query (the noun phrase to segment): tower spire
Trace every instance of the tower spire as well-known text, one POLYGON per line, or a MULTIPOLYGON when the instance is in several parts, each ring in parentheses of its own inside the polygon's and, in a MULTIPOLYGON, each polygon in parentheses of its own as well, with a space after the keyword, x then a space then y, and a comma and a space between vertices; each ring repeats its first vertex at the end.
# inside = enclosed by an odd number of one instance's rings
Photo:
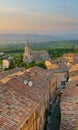
POLYGON ((29 46, 29 41, 27 37, 26 44, 28 48, 29 46))

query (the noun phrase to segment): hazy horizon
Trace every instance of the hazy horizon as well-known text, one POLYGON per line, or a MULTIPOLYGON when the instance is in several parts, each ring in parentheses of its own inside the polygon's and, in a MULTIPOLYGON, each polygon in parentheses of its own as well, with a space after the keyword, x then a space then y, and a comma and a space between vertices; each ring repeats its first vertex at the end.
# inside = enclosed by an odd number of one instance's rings
POLYGON ((7 33, 9 34, 0 34, 0 44, 3 43, 1 44, 6 43, 26 43, 27 38, 29 41, 30 42, 42 42, 57 41, 62 41, 67 40, 65 41, 74 40, 78 40, 78 34, 73 34, 65 35, 67 34, 63 35, 65 34, 59 35, 61 34, 57 35, 52 35, 38 34, 23 34, 19 33, 21 34, 11 33, 7 33))

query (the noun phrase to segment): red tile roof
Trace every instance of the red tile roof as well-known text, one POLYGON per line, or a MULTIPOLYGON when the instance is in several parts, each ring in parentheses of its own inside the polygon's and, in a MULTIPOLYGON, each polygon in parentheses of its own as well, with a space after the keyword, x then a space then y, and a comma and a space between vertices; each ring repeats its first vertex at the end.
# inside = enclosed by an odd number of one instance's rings
MULTIPOLYGON (((17 130, 20 126, 24 120, 26 120, 37 107, 38 107, 38 111, 40 114, 41 108, 42 105, 46 103, 46 97, 48 89, 50 77, 52 79, 53 83, 56 82, 56 77, 53 76, 52 72, 46 70, 39 67, 34 67, 28 72, 23 71, 24 73, 20 75, 16 75, 15 72, 10 74, 10 79, 5 82, 1 83, 0 84, 0 128, 2 128, 2 130, 17 130), (27 84, 26 86, 24 82, 25 80, 30 81, 32 81, 32 85, 31 87, 27 84)), ((6 71, 6 77, 4 74, 3 77, 1 80, 1 81, 6 79, 5 78, 9 77, 9 75, 6 71)))
POLYGON ((75 55, 71 53, 67 53, 62 56, 63 57, 68 57, 66 58, 70 57, 74 57, 75 55))
POLYGON ((25 68, 21 67, 22 68, 17 68, 5 71, 1 72, 0 73, 0 80, 8 76, 10 76, 17 73, 17 72, 21 72, 25 71, 25 68))
POLYGON ((78 80, 78 76, 71 76, 73 77, 69 78, 69 81, 73 81, 78 80))
POLYGON ((23 75, 17 76, 16 76, 11 79, 6 83, 7 85, 8 86, 12 88, 16 91, 17 91, 22 94, 31 99, 40 105, 40 106, 44 104, 42 103, 45 103, 45 98, 48 90, 49 82, 50 78, 51 78, 53 83, 57 82, 56 81, 56 76, 53 76, 52 73, 50 73, 43 70, 45 69, 42 69, 38 68, 38 72, 35 66, 34 68, 31 69, 34 69, 35 67, 35 73, 34 70, 29 72, 25 72, 23 75), (25 80, 29 81, 27 82, 32 81, 32 85, 31 87, 29 86, 27 85, 29 84, 25 85, 24 82, 25 80), (44 71, 41 71, 42 70, 44 71))
POLYGON ((3 130, 19 130, 17 129, 21 128, 22 123, 27 120, 29 116, 33 113, 34 109, 35 111, 37 107, 37 104, 33 101, 29 99, 25 96, 20 93, 19 93, 12 88, 10 86, 9 89, 6 85, 5 88, 1 83, 0 86, 0 129, 3 130))
POLYGON ((78 64, 74 64, 76 65, 73 65, 69 71, 69 73, 74 72, 72 71, 77 71, 78 69, 78 64))
POLYGON ((61 112, 62 116, 61 123, 61 130, 77 130, 78 128, 78 81, 70 81, 72 82, 68 82, 64 91, 61 98, 61 112))

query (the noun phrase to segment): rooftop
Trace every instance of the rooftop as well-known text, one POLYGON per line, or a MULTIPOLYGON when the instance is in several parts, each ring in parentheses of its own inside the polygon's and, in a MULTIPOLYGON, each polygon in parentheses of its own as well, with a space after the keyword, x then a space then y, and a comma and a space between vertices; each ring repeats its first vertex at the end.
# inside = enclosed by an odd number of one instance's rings
POLYGON ((37 103, 41 106, 45 101, 46 104, 45 99, 48 89, 49 83, 50 78, 51 78, 53 83, 56 82, 56 76, 52 75, 52 73, 47 73, 47 77, 46 74, 45 70, 39 67, 40 68, 33 67, 31 71, 30 69, 30 72, 25 72, 23 75, 17 76, 14 77, 7 82, 6 81, 6 85, 12 88, 16 91, 17 91, 22 94, 29 98, 37 103), (27 82, 27 84, 24 83, 25 79, 28 83, 30 81, 32 82, 32 86, 29 86, 27 82), (35 73, 34 71, 35 68, 35 73), (38 68, 38 72, 37 70, 38 68), (41 71, 42 70, 44 71, 41 71))
POLYGON ((24 74, 24 70, 22 73, 22 71, 18 71, 18 72, 11 74, 7 76, 0 80, 3 84, 4 83, 8 82, 11 78, 15 76, 19 76, 24 74))
POLYGON ((61 130, 77 130, 78 128, 78 81, 71 81, 69 82, 68 82, 64 91, 61 98, 61 112, 62 116, 61 121, 61 130))
POLYGON ((73 65, 69 71, 70 72, 77 71, 78 69, 78 64, 74 64, 76 65, 73 65))
POLYGON ((22 67, 20 68, 16 68, 9 70, 1 72, 0 73, 0 80, 2 80, 4 78, 9 77, 15 75, 17 75, 17 72, 20 73, 24 71, 26 69, 22 67))
POLYGON ((48 69, 54 69, 60 67, 56 64, 52 64, 51 62, 47 61, 45 61, 45 65, 46 65, 48 69))
POLYGON ((27 120, 30 115, 31 115, 34 110, 36 110, 37 106, 37 104, 33 101, 27 98, 27 97, 20 93, 19 94, 17 90, 16 92, 13 88, 9 87, 9 88, 6 86, 0 83, 0 129, 3 130, 19 130, 17 129, 21 128, 22 123, 27 120))
POLYGON ((73 81, 78 80, 78 74, 77 76, 72 76, 70 79, 69 77, 69 81, 73 81))
POLYGON ((1 73, 0 72, 0 76, 2 74, 2 75, 0 82, 0 128, 3 130, 18 130, 20 126, 21 128, 22 122, 23 122, 27 120, 28 118, 32 113, 34 111, 37 109, 37 111, 39 114, 41 110, 41 106, 45 103, 46 105, 46 100, 45 100, 48 89, 49 83, 50 78, 51 78, 53 83, 56 82, 56 76, 54 76, 52 72, 46 70, 36 66, 24 71, 26 70, 19 69, 8 71, 5 72, 5 76, 4 73, 1 73), (32 86, 29 86, 28 82, 30 81, 32 82, 32 86), (25 79, 27 82, 27 84, 24 83, 25 79), (10 75, 9 73, 10 71, 10 75), (38 110, 37 108, 38 106, 38 110))
POLYGON ((31 68, 26 70, 26 72, 28 72, 33 76, 37 76, 35 75, 42 77, 43 79, 47 79, 48 80, 52 77, 53 73, 52 71, 45 69, 42 68, 37 66, 35 66, 31 68))
POLYGON ((46 86, 43 85, 45 84, 41 82, 40 80, 42 80, 38 78, 40 77, 35 78, 37 79, 32 78, 34 79, 27 77, 25 77, 25 75, 20 76, 22 77, 15 77, 10 80, 6 83, 7 85, 8 86, 12 88, 16 91, 17 91, 23 95, 24 95, 29 98, 38 103, 41 105, 43 103, 45 96, 46 91, 46 86), (33 85, 31 87, 29 86, 24 84, 24 82, 25 80, 30 81, 32 81, 33 85), (44 88, 45 86, 45 89, 42 88, 44 88), (39 82, 40 81, 40 84, 39 82))
POLYGON ((62 56, 63 57, 74 57, 75 55, 71 53, 67 53, 62 56))
POLYGON ((52 74, 52 72, 55 73, 59 73, 68 72, 69 68, 70 67, 61 67, 61 68, 49 69, 48 72, 49 70, 52 74))

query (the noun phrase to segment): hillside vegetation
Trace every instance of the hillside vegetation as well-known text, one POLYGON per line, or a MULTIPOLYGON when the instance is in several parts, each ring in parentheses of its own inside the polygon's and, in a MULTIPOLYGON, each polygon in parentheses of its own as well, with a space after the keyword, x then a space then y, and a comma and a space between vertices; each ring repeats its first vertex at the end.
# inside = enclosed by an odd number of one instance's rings
MULTIPOLYGON (((44 42, 31 42, 29 43, 30 47, 40 49, 53 48, 78 48, 78 40, 73 40, 69 41, 58 41, 44 42)), ((0 42, 0 50, 3 48, 10 48, 8 47, 17 48, 24 48, 26 45, 26 43, 16 43, 2 44, 0 42)))
MULTIPOLYGON (((58 57, 59 57, 65 53, 70 53, 68 52, 75 53, 77 54, 78 52, 78 40, 73 40, 75 41, 59 41, 61 42, 57 41, 59 42, 56 41, 52 42, 54 41, 50 42, 41 42, 31 43, 29 44, 31 48, 32 49, 37 50, 41 50, 42 49, 47 50, 50 55, 52 59, 54 59, 58 57)), ((24 53, 24 48, 26 45, 26 43, 13 43, 11 44, 5 44, 5 46, 2 46, 0 43, 0 52, 4 52, 6 55, 10 55, 9 54, 13 56, 13 55, 22 54, 24 53)))

